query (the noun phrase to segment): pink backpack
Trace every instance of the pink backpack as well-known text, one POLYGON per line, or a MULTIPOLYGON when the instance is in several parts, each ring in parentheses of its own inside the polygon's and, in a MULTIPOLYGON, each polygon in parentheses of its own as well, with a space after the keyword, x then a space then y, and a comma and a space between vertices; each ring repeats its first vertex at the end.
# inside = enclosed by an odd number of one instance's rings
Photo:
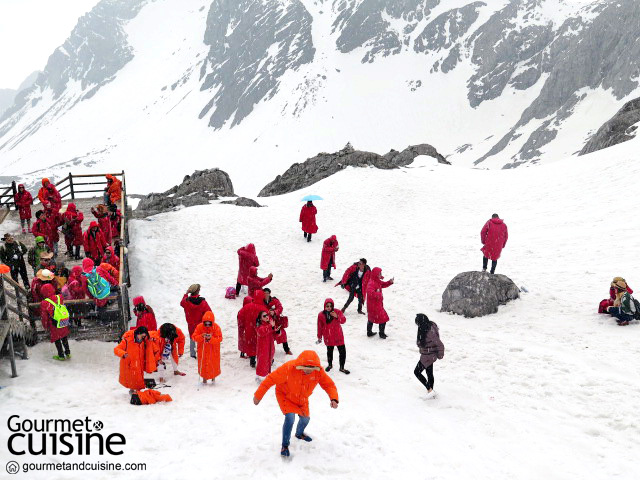
POLYGON ((230 299, 235 299, 236 297, 236 292, 235 287, 227 287, 225 295, 225 298, 230 299))

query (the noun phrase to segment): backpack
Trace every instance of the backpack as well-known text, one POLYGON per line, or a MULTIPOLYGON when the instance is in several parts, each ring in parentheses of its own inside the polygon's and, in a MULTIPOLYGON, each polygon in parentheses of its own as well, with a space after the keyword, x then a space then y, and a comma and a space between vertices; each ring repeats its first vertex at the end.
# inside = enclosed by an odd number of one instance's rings
POLYGON ((631 303, 630 301, 631 309, 632 313, 635 320, 640 320, 640 301, 633 297, 631 297, 631 303))
POLYGON ((94 298, 99 299, 103 299, 109 296, 111 290, 109 282, 98 274, 95 269, 89 274, 84 274, 87 279, 87 287, 89 292, 94 298))
POLYGON ((235 299, 236 297, 236 292, 235 287, 227 287, 225 295, 225 298, 230 299, 235 299))
POLYGON ((46 299, 44 300, 53 305, 54 309, 53 320, 57 322, 56 328, 61 328, 68 327, 70 323, 69 320, 69 313, 67 307, 61 303, 60 295, 56 295, 57 303, 50 299, 46 299))

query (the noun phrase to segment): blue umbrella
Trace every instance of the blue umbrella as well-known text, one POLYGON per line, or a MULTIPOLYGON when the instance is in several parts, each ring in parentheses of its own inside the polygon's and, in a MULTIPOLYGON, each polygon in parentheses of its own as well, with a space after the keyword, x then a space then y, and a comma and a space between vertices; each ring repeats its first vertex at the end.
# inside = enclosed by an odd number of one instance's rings
POLYGON ((307 195, 300 200, 303 201, 308 201, 323 200, 323 198, 317 195, 307 195))

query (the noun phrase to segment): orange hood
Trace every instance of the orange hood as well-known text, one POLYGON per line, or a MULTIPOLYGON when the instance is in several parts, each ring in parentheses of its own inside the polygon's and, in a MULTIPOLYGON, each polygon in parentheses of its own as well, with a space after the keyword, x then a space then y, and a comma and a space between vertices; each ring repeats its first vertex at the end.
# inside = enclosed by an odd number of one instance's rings
POLYGON ((318 355, 315 351, 309 350, 305 350, 299 355, 295 361, 295 366, 303 366, 305 365, 317 367, 321 367, 320 359, 318 355))

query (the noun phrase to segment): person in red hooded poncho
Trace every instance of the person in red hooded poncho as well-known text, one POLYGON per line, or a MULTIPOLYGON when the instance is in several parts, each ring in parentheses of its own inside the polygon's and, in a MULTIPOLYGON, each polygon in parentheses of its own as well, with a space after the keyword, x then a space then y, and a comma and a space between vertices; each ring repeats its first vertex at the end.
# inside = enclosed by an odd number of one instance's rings
POLYGON ((54 213, 58 213, 61 208, 62 204, 61 197, 55 186, 50 182, 48 178, 42 178, 42 186, 38 192, 38 196, 44 208, 52 210, 54 213))
POLYGON ((242 308, 238 314, 241 319, 244 328, 243 337, 244 352, 250 359, 250 365, 255 368, 256 365, 256 353, 257 343, 256 320, 258 317, 259 312, 268 312, 268 308, 264 305, 264 292, 261 290, 256 290, 255 294, 252 302, 242 307, 242 308))
POLYGON ((83 243, 86 257, 91 258, 97 266, 100 263, 105 251, 107 244, 97 222, 92 221, 89 228, 84 234, 83 239, 83 243))
POLYGON ((256 369, 257 381, 260 382, 271 372, 271 367, 275 354, 275 320, 271 318, 268 312, 260 311, 256 319, 256 335, 257 339, 256 346, 256 354, 257 360, 256 369))
POLYGON ((250 272, 250 267, 259 267, 259 262, 254 244, 251 243, 237 250, 239 261, 239 265, 236 288, 236 296, 240 295, 240 289, 242 285, 248 285, 248 280, 250 272))
POLYGON ((15 195, 15 204, 19 211, 19 215, 23 234, 28 232, 31 233, 31 217, 32 219, 31 207, 33 200, 31 193, 26 190, 23 184, 19 184, 17 193, 15 195), (25 224, 27 225, 27 229, 25 229, 25 224))
POLYGON ((245 296, 243 300, 243 307, 238 311, 237 315, 238 337, 238 349, 240 352, 240 358, 246 358, 245 350, 245 338, 244 319, 243 317, 246 312, 242 311, 244 307, 253 302, 253 298, 249 296, 245 296))
POLYGON ((80 248, 83 244, 83 234, 81 225, 84 219, 83 213, 78 211, 74 203, 70 203, 67 207, 67 211, 62 215, 64 236, 67 249, 67 255, 77 260, 80 260, 80 248))
POLYGON ((312 201, 308 201, 301 209, 299 221, 302 223, 302 229, 304 233, 304 238, 306 238, 308 243, 311 241, 312 234, 315 234, 318 230, 316 220, 317 208, 314 206, 312 201))
POLYGON ((257 272, 258 271, 257 267, 250 267, 250 273, 248 279, 248 295, 253 297, 256 290, 260 290, 272 281, 273 275, 271 272, 267 277, 258 277, 257 272))
POLYGON ((316 352, 308 350, 302 352, 297 359, 287 362, 271 373, 262 382, 254 394, 254 404, 258 405, 266 393, 272 386, 276 385, 276 397, 280 408, 285 417, 282 433, 282 442, 281 455, 286 457, 290 456, 289 447, 291 434, 296 413, 299 419, 295 434, 296 438, 308 442, 313 440, 303 432, 310 421, 309 398, 318 384, 329 395, 331 408, 337 408, 339 399, 336 385, 322 368, 319 357, 316 352))
POLYGON ((99 204, 96 208, 92 207, 91 212, 97 220, 100 230, 104 238, 106 243, 110 245, 112 241, 112 236, 111 238, 112 230, 111 223, 107 208, 104 204, 99 204))
POLYGON ((106 263, 113 267, 116 271, 120 271, 120 259, 117 255, 114 247, 110 245, 106 247, 104 255, 102 259, 102 263, 106 263))
POLYGON ((487 271, 488 260, 492 261, 490 273, 494 275, 497 264, 497 261, 500 257, 502 249, 505 247, 508 239, 508 230, 506 225, 503 220, 499 218, 499 215, 494 213, 491 219, 486 222, 481 231, 481 241, 483 245, 481 249, 483 253, 483 271, 487 271))
POLYGON ((52 284, 47 283, 42 286, 41 290, 41 294, 44 299, 40 303, 40 309, 41 319, 44 330, 49 332, 51 343, 55 343, 57 351, 57 355, 52 358, 62 361, 67 360, 71 358, 70 350, 68 342, 69 328, 69 319, 58 321, 54 319, 56 305, 64 305, 64 301, 60 295, 56 295, 55 290, 52 284))
POLYGON ((271 290, 268 288, 263 288, 264 296, 264 303, 268 308, 270 317, 274 319, 275 329, 276 333, 275 338, 276 342, 283 345, 283 349, 287 355, 293 355, 289 347, 288 342, 287 334, 285 329, 288 328, 288 317, 282 315, 283 311, 283 307, 279 299, 271 295, 271 290))
POLYGON ((200 297, 200 284, 192 284, 183 297, 180 303, 181 307, 184 309, 190 340, 190 355, 192 358, 196 358, 196 344, 192 337, 196 327, 200 324, 205 313, 212 310, 211 309, 204 297, 200 297))
POLYGON ((335 254, 339 249, 339 245, 337 239, 338 238, 334 235, 324 241, 321 256, 320 268, 323 270, 323 282, 326 282, 328 280, 334 280, 331 276, 331 269, 336 267, 335 258, 335 254))
POLYGON ((367 309, 368 320, 367 325, 367 336, 371 337, 375 335, 372 329, 374 323, 379 325, 379 337, 386 340, 385 328, 386 324, 389 320, 388 314, 384 308, 382 289, 393 285, 394 279, 385 282, 380 269, 377 267, 372 269, 366 293, 367 309))
POLYGON ((143 296, 138 296, 133 298, 134 312, 136 316, 136 328, 142 326, 146 327, 150 332, 158 329, 155 315, 153 309, 148 305, 146 303, 143 296))
POLYGON ((350 371, 345 369, 346 355, 346 350, 343 333, 341 325, 345 323, 346 319, 342 311, 334 308, 334 301, 329 298, 324 301, 324 309, 318 314, 317 321, 317 343, 319 343, 324 339, 325 346, 327 347, 327 353, 328 365, 325 371, 330 371, 332 368, 333 355, 334 347, 337 347, 339 354, 339 358, 340 372, 350 375, 350 371))

